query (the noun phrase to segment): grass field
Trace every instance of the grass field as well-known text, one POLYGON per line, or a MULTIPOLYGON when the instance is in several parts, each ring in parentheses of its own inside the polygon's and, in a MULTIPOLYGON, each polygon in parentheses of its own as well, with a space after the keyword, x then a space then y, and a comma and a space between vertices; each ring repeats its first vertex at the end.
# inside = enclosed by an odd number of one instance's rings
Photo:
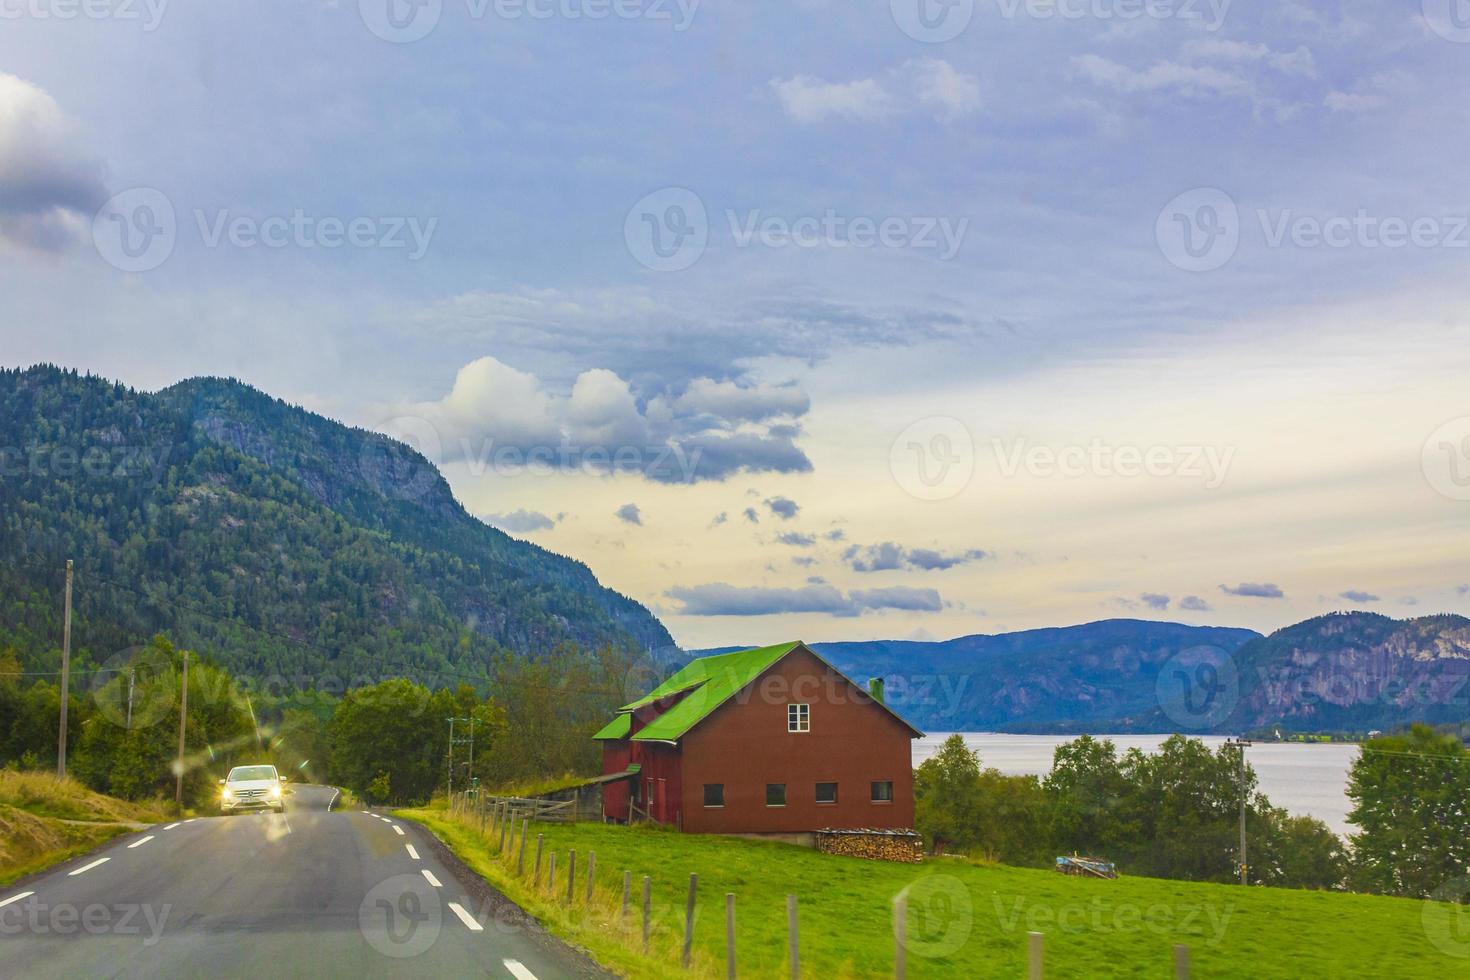
POLYGON ((122 833, 127 833, 131 824, 154 822, 165 816, 164 804, 136 804, 94 793, 72 779, 58 780, 53 774, 0 770, 0 886, 89 850, 122 833))
POLYGON ((438 807, 400 812, 429 826, 465 860, 553 930, 624 976, 690 976, 676 967, 690 872, 699 874, 693 975, 724 976, 726 892, 735 893, 739 974, 743 977, 786 977, 786 895, 798 895, 802 975, 829 978, 893 975, 892 900, 907 889, 910 978, 1025 976, 1027 932, 1044 932, 1047 977, 1172 977, 1173 944, 1190 946, 1194 977, 1442 977, 1470 975, 1470 937, 1460 907, 1395 898, 1124 878, 1114 881, 1075 879, 1050 872, 935 858, 915 867, 831 856, 783 844, 596 825, 534 824, 527 859, 529 880, 536 833, 545 834, 545 850, 559 855, 557 887, 536 889, 513 873, 514 855, 498 856, 473 824, 438 807), (650 957, 641 956, 638 905, 642 875, 651 875, 656 931, 650 957), (618 918, 623 870, 634 874, 632 921, 618 918), (571 849, 579 853, 576 898, 566 905, 564 868, 571 849), (590 907, 584 900, 588 852, 595 852, 597 895, 590 907))

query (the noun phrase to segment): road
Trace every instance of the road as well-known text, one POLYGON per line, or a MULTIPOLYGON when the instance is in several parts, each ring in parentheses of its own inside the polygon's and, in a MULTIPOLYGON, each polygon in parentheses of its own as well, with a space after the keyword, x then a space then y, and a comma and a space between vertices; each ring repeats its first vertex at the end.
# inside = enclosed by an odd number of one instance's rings
POLYGON ((287 812, 201 818, 156 826, 115 839, 106 846, 0 890, 0 977, 353 977, 501 977, 522 980, 607 976, 587 959, 556 940, 466 869, 420 826, 381 814, 337 810, 338 794, 328 787, 300 786, 289 799, 287 812))

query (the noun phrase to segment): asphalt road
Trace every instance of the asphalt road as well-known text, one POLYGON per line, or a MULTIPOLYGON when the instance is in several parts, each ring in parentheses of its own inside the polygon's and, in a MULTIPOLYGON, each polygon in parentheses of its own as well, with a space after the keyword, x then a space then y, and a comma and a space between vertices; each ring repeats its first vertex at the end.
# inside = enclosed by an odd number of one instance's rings
POLYGON ((550 936, 460 863, 421 827, 383 815, 337 809, 334 789, 303 785, 289 798, 287 812, 199 818, 128 834, 98 850, 0 890, 0 977, 272 977, 506 977, 521 980, 606 976, 587 959, 550 936))

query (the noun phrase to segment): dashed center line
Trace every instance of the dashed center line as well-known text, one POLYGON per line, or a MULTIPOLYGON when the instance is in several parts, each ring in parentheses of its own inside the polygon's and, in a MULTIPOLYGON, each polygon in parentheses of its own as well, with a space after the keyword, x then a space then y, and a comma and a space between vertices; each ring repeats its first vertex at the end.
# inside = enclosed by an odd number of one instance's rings
POLYGON ((459 904, 451 901, 448 906, 468 929, 474 932, 479 932, 483 931, 483 926, 459 904))
POLYGON ((35 894, 33 891, 26 891, 15 895, 0 901, 0 907, 4 907, 35 894))
POLYGON ((164 827, 163 830, 167 831, 174 829, 181 825, 177 822, 164 827))
POLYGON ((406 835, 402 828, 398 825, 394 825, 393 828, 398 835, 402 836, 406 836, 406 835))
POLYGON ((519 961, 511 959, 504 959, 503 963, 507 970, 518 980, 537 980, 536 976, 519 961))
POLYGON ((127 844, 127 849, 134 849, 156 838, 152 835, 148 835, 128 845, 127 844))
POLYGON ((409 856, 414 860, 419 860, 420 858, 418 853, 412 844, 405 844, 409 856))
POLYGON ((86 865, 69 872, 67 876, 77 876, 102 864, 108 862, 111 858, 101 858, 86 865))
POLYGON ((441 882, 434 876, 432 872, 427 869, 422 869, 422 873, 425 878, 433 887, 438 888, 443 887, 441 882))

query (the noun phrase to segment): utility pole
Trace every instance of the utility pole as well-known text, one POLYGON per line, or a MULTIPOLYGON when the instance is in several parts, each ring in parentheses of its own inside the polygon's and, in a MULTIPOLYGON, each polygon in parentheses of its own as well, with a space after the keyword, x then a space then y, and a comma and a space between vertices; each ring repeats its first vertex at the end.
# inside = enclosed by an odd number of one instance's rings
POLYGON ((126 723, 126 730, 131 730, 131 724, 134 696, 135 668, 130 667, 128 671, 128 697, 126 723))
POLYGON ((447 764, 447 795, 446 800, 447 804, 452 804, 453 764, 454 730, 455 717, 451 717, 447 719, 449 726, 448 763, 447 764))
POLYGON ((1243 886, 1248 884, 1246 824, 1247 800, 1245 774, 1245 749, 1253 744, 1249 739, 1230 739, 1224 744, 1239 751, 1239 765, 1238 786, 1240 798, 1240 809, 1239 828, 1240 832, 1239 863, 1240 882, 1243 886))
POLYGON ((453 749, 456 744, 468 746, 469 771, 467 773, 466 784, 468 788, 473 773, 472 769, 474 754, 474 717, 464 718, 453 717, 446 719, 449 725, 448 764, 447 762, 449 796, 452 800, 453 774, 454 770, 453 749), (469 736, 456 738, 455 733, 455 723, 469 724, 469 736))
POLYGON ((183 664, 181 698, 181 704, 176 784, 176 803, 182 808, 182 796, 185 754, 185 737, 187 713, 188 675, 188 651, 183 651, 183 664))
POLYGON ((71 641, 71 617, 73 582, 73 560, 67 560, 66 567, 61 684, 57 772, 58 778, 64 778, 66 773, 69 696, 69 668, 71 641))

